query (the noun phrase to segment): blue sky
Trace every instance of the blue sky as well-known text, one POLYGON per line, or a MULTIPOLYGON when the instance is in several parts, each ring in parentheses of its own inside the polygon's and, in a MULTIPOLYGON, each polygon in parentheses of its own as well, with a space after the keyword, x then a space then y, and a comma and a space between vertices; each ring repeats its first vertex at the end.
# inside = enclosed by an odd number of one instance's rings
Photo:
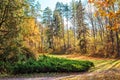
MULTIPOLYGON (((50 7, 53 11, 55 7, 55 4, 58 2, 69 3, 73 0, 37 0, 39 1, 41 5, 41 9, 43 10, 47 7, 50 7)), ((86 0, 80 0, 83 2, 81 3, 86 3, 88 1, 86 0)), ((78 0, 76 0, 76 1, 77 1, 78 0)))

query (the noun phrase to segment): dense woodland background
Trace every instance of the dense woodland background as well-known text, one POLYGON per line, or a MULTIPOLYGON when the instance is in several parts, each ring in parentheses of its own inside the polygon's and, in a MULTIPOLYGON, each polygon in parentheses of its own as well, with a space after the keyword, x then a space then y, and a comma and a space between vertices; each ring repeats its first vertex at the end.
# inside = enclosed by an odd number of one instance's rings
POLYGON ((34 0, 0 0, 0 60, 5 61, 17 61, 27 59, 31 57, 36 57, 40 54, 54 53, 55 54, 68 54, 75 53, 83 55, 88 55, 98 57, 109 57, 113 58, 120 57, 120 27, 119 29, 120 23, 120 1, 118 0, 88 0, 88 4, 85 6, 83 6, 80 0, 77 1, 73 0, 68 4, 65 4, 61 2, 57 2, 55 8, 54 12, 48 7, 47 7, 42 11, 40 7, 41 4, 38 1, 34 0))

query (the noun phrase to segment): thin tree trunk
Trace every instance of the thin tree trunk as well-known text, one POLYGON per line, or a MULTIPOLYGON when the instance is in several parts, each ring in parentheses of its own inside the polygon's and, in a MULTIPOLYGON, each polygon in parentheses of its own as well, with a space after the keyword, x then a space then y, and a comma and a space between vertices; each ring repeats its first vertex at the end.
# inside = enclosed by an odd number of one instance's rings
POLYGON ((119 43, 119 36, 117 31, 116 33, 116 37, 117 43, 116 41, 117 46, 116 44, 117 52, 117 56, 120 57, 120 53, 119 46, 120 48, 119 43))
POLYGON ((69 31, 68 20, 69 14, 68 13, 69 9, 68 11, 68 4, 67 7, 67 40, 68 38, 67 43, 67 50, 69 47, 70 42, 69 37, 69 31))

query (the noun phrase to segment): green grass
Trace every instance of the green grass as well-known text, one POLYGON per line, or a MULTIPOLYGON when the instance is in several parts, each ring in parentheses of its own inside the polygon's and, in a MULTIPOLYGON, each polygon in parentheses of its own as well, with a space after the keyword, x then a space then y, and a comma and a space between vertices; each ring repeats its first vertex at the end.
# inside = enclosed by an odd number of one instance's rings
POLYGON ((102 71, 112 69, 119 69, 120 67, 120 60, 98 60, 100 61, 94 60, 88 60, 94 63, 95 67, 90 70, 91 72, 102 71))

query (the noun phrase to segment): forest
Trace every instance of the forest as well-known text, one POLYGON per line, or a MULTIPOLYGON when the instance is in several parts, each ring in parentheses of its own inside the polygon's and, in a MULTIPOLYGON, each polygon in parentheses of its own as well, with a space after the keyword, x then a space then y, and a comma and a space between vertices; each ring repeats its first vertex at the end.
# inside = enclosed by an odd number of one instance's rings
MULTIPOLYGON (((103 78, 107 78, 104 80, 111 80, 111 78, 116 77, 112 80, 118 80, 120 79, 119 75, 120 71, 120 59, 119 61, 120 55, 120 0, 87 0, 86 5, 80 0, 71 0, 68 4, 60 1, 56 3, 54 10, 49 7, 44 8, 46 9, 41 9, 41 5, 40 0, 0 0, 0 76, 0 80, 6 77, 16 76, 20 77, 20 74, 28 74, 28 75, 36 73, 44 73, 44 75, 48 75, 45 73, 59 73, 63 72, 72 74, 70 73, 89 72, 95 74, 95 72, 100 71, 97 75, 102 75, 103 72, 105 76, 94 77, 93 79, 89 79, 89 76, 84 76, 83 75, 84 79, 80 76, 76 76, 71 79, 67 78, 59 79, 62 80, 102 80, 103 78), (111 75, 116 75, 118 76, 107 76, 107 73, 111 75)), ((50 80, 48 79, 39 79, 42 80, 50 80)), ((56 80, 55 78, 51 80, 56 80)), ((21 75, 24 76, 26 75, 21 75)))

